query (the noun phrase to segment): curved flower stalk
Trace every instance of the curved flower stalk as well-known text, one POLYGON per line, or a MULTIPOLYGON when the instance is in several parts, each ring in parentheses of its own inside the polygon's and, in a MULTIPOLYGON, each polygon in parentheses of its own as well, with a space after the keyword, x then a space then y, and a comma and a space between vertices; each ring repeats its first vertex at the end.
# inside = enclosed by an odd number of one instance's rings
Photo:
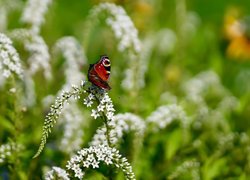
POLYGON ((62 86, 62 90, 68 90, 71 86, 71 84, 80 84, 81 80, 85 79, 84 75, 83 74, 80 69, 82 65, 86 64, 87 60, 87 59, 83 50, 81 47, 80 43, 73 37, 67 36, 69 37, 64 37, 58 40, 54 46, 53 51, 55 55, 57 55, 61 52, 66 61, 64 67, 65 65, 65 73, 66 81, 63 87, 62 86))
POLYGON ((65 170, 59 167, 55 167, 54 165, 51 170, 47 172, 45 176, 45 180, 53 180, 57 179, 64 180, 70 180, 69 175, 65 170))
POLYGON ((42 23, 43 25, 45 13, 47 12, 49 4, 53 1, 51 0, 28 0, 25 8, 22 15, 21 20, 21 21, 30 25, 31 27, 31 31, 35 33, 35 34, 39 34, 42 23))
POLYGON ((113 32, 115 37, 118 41, 118 51, 127 54, 128 63, 128 67, 125 71, 125 78, 123 81, 123 88, 127 90, 131 90, 135 91, 143 87, 143 83, 140 80, 140 68, 139 55, 141 52, 141 43, 138 37, 138 32, 129 16, 127 14, 125 10, 120 6, 110 3, 101 3, 92 9, 89 16, 89 22, 87 26, 85 34, 89 35, 93 26, 97 23, 96 19, 99 20, 105 15, 105 21, 106 25, 110 27, 113 32))
MULTIPOLYGON (((5 34, 1 33, 0 34, 0 73, 3 75, 0 75, 4 78, 1 80, 4 80, 8 78, 13 74, 15 74, 21 79, 23 79, 23 70, 21 65, 21 61, 19 55, 14 47, 13 48, 12 42, 5 34)), ((3 83, 1 82, 0 82, 1 85, 3 83)))
POLYGON ((10 159, 13 155, 13 153, 16 153, 21 151, 22 147, 21 145, 11 142, 11 143, 4 144, 0 146, 0 165, 8 161, 8 159, 10 159))
POLYGON ((60 140, 59 147, 62 151, 67 153, 71 155, 74 151, 79 150, 82 143, 82 138, 84 134, 84 133, 82 129, 84 122, 84 118, 83 114, 76 103, 71 101, 64 109, 61 114, 58 121, 60 126, 61 125, 62 125, 64 130, 63 131, 62 139, 60 140))
POLYGON ((67 165, 67 169, 73 172, 75 177, 81 179, 83 178, 85 174, 85 170, 89 168, 96 169, 94 168, 99 168, 101 162, 107 165, 113 165, 117 168, 118 168, 122 170, 124 174, 126 179, 135 179, 135 176, 129 163, 128 163, 126 158, 121 156, 118 151, 114 148, 109 147, 104 145, 100 145, 96 146, 92 146, 88 148, 85 148, 81 150, 69 160, 67 165))
MULTIPOLYGON (((139 117, 131 113, 125 113, 123 114, 119 114, 115 115, 113 120, 112 122, 114 125, 114 130, 113 128, 110 132, 112 146, 116 146, 122 137, 124 133, 126 133, 131 132, 129 131, 135 132, 135 136, 134 140, 137 144, 136 143, 137 147, 139 145, 137 140, 142 138, 146 127, 144 121, 139 117)), ((103 126, 98 129, 91 142, 90 141, 90 145, 96 146, 101 144, 108 145, 107 139, 105 135, 107 130, 105 126, 103 126)))
POLYGON ((32 75, 34 74, 41 69, 43 69, 43 72, 46 79, 51 79, 52 77, 51 72, 50 61, 50 57, 49 50, 47 45, 41 36, 27 29, 17 29, 11 32, 11 36, 15 39, 21 42, 23 42, 25 50, 27 50, 28 51, 30 55, 28 59, 29 67, 29 68, 28 72, 32 75))
POLYGON ((188 118, 185 112, 181 106, 174 104, 170 104, 172 105, 167 105, 158 107, 155 111, 151 113, 151 114, 146 120, 146 121, 148 125, 152 125, 153 131, 157 131, 157 130, 166 128, 172 121, 177 120, 181 120, 181 124, 185 127, 186 127, 188 118))
MULTIPOLYGON (((121 53, 127 50, 136 52, 134 53, 139 53, 141 50, 141 43, 138 37, 138 32, 130 18, 125 11, 121 6, 118 6, 112 3, 101 3, 93 8, 90 13, 89 18, 92 24, 89 24, 90 27, 94 25, 92 21, 96 19, 99 19, 104 14, 108 15, 105 21, 108 26, 110 26, 115 36, 119 42, 118 43, 118 49, 121 53)), ((91 27, 87 28, 91 29, 91 27)))
POLYGON ((60 115, 65 104, 66 103, 68 102, 70 98, 74 97, 75 99, 79 99, 82 94, 86 92, 83 88, 83 85, 82 87, 72 86, 72 87, 71 91, 66 91, 62 92, 61 96, 58 96, 56 99, 54 104, 50 106, 50 111, 47 115, 44 122, 43 131, 41 141, 39 148, 37 152, 34 156, 33 158, 37 157, 42 151, 45 145, 50 132, 51 132, 51 129, 57 121, 60 115))
POLYGON ((169 180, 176 179, 180 179, 181 177, 181 175, 186 174, 190 174, 192 178, 191 179, 195 180, 199 180, 201 179, 199 170, 200 168, 200 163, 195 160, 189 160, 182 163, 182 164, 177 167, 175 171, 172 172, 168 178, 169 180))
POLYGON ((99 87, 93 86, 87 87, 87 83, 83 82, 81 86, 81 87, 74 86, 73 85, 71 90, 62 92, 61 96, 57 97, 54 104, 50 106, 50 111, 46 116, 43 128, 43 132, 40 145, 38 150, 36 154, 35 153, 34 158, 38 156, 42 151, 46 143, 48 136, 51 131, 51 129, 57 121, 64 107, 65 103, 69 102, 69 100, 73 97, 76 99, 80 99, 80 95, 85 95, 84 103, 87 107, 91 107, 94 102, 95 101, 98 105, 97 104, 97 109, 92 109, 92 111, 91 116, 95 119, 100 116, 103 120, 107 129, 106 135, 107 139, 109 145, 111 145, 110 138, 110 132, 113 128, 113 123, 112 123, 114 112, 113 104, 110 98, 107 93, 103 90, 98 88, 99 87))

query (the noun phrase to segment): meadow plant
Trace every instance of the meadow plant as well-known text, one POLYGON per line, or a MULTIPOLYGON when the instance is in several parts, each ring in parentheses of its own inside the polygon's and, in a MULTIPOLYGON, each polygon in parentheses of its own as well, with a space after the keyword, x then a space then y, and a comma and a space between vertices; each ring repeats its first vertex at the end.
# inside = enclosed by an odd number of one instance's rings
MULTIPOLYGON (((112 144, 112 146, 117 146, 119 142, 122 138, 124 134, 124 133, 135 132, 134 140, 136 143, 134 144, 138 147, 138 139, 142 140, 144 133, 146 126, 145 128, 145 123, 140 117, 135 115, 131 113, 125 113, 123 114, 119 114, 115 115, 112 121, 113 125, 114 128, 110 131, 110 135, 111 139, 110 140, 112 144)), ((95 146, 103 144, 104 145, 108 145, 108 143, 105 135, 107 130, 108 129, 104 126, 103 126, 99 128, 98 129, 91 142, 90 141, 90 145, 94 145, 95 146)))
POLYGON ((182 107, 176 104, 172 104, 170 105, 164 105, 159 107, 154 111, 149 116, 146 120, 147 124, 152 127, 152 130, 155 131, 166 128, 172 121, 176 120, 180 120, 180 121, 184 128, 185 127, 186 127, 188 119, 188 118, 185 112, 182 107))
MULTIPOLYGON (((127 179, 134 179, 134 175, 131 167, 128 162, 126 158, 121 156, 116 149, 112 148, 113 144, 115 123, 114 119, 114 114, 115 110, 111 99, 105 91, 96 87, 92 85, 86 89, 87 83, 83 82, 81 86, 82 87, 72 86, 72 90, 67 92, 63 92, 61 96, 57 98, 54 104, 50 108, 50 113, 47 115, 44 123, 43 132, 41 143, 37 152, 34 157, 34 158, 38 156, 42 151, 46 143, 49 134, 52 128, 62 114, 68 119, 72 119, 74 120, 79 117, 69 117, 69 114, 65 113, 65 103, 70 102, 70 97, 75 97, 75 99, 80 99, 80 96, 85 94, 86 96, 83 102, 87 107, 92 107, 95 101, 98 105, 92 111, 91 116, 96 120, 99 116, 103 119, 106 129, 105 135, 107 144, 102 144, 95 146, 90 146, 89 148, 80 150, 77 155, 73 156, 66 167, 74 172, 74 176, 80 179, 84 177, 84 171, 82 171, 81 166, 88 168, 91 164, 93 168, 98 168, 101 160, 108 165, 113 164, 124 172, 127 179), (95 158, 96 155, 97 161, 95 158)), ((72 147, 68 150, 72 152, 76 148, 72 147)), ((79 127, 75 127, 74 134, 79 127)), ((79 146, 79 142, 77 140, 77 146, 79 146)), ((77 134, 78 137, 83 134, 77 134)), ((72 116, 72 110, 71 112, 70 116, 72 116)), ((69 146, 67 141, 67 146, 69 146)))
POLYGON ((13 160, 13 157, 18 157, 14 154, 21 153, 19 152, 23 149, 22 145, 14 143, 15 142, 9 142, 11 143, 2 144, 0 147, 0 165, 4 163, 8 163, 6 162, 11 159, 13 160))
MULTIPOLYGON (((183 174, 189 174, 190 172, 190 176, 188 176, 188 177, 194 180, 197 180, 201 179, 199 170, 200 166, 200 163, 194 160, 189 160, 184 162, 175 169, 169 177, 168 175, 168 179, 170 180, 174 179, 178 179, 182 177, 183 174)), ((183 176, 186 177, 187 179, 187 176, 183 176)))
POLYGON ((36 0, 28 0, 24 9, 23 12, 21 19, 22 22, 27 24, 30 26, 30 30, 36 34, 39 34, 40 32, 41 25, 43 24, 45 20, 44 17, 48 9, 48 7, 52 1, 50 0, 42 0, 44 1, 36 0))
POLYGON ((65 60, 64 66, 65 78, 65 83, 63 87, 60 89, 65 90, 69 90, 72 84, 80 84, 82 80, 86 79, 85 78, 83 72, 80 71, 82 66, 86 64, 87 60, 87 59, 83 50, 81 47, 80 43, 73 37, 63 37, 56 42, 53 48, 53 54, 58 57, 60 52, 63 56, 65 60))
POLYGON ((103 163, 110 166, 114 165, 117 168, 122 170, 124 174, 126 179, 135 179, 135 176, 129 163, 128 163, 126 158, 121 156, 118 150, 115 149, 108 146, 102 145, 99 145, 95 146, 90 146, 89 148, 85 148, 78 151, 76 155, 74 156, 68 161, 67 168, 68 169, 74 172, 74 176, 80 179, 84 177, 85 173, 84 169, 93 168, 91 169, 99 168, 101 162, 102 163, 103 163))
POLYGON ((79 150, 83 142, 82 137, 83 139, 84 131, 83 133, 84 118, 83 114, 74 100, 71 100, 69 104, 66 105, 60 116, 58 121, 58 125, 63 127, 63 134, 61 139, 59 143, 59 149, 60 149, 64 152, 69 153, 67 154, 72 154, 74 151, 79 150))
POLYGON ((23 69, 21 63, 21 61, 19 55, 14 47, 13 48, 12 42, 5 34, 1 33, 0 34, 0 71, 2 75, 2 78, 5 78, 1 80, 0 84, 2 84, 4 80, 8 78, 12 75, 14 74, 18 76, 21 80, 23 77, 23 69))
MULTIPOLYGON (((123 174, 125 179, 206 179, 250 179, 250 170, 249 107, 248 78, 249 72, 247 64, 228 63, 223 51, 217 48, 220 43, 224 45, 218 33, 214 32, 214 24, 210 22, 208 26, 204 26, 205 16, 188 9, 185 0, 178 1, 173 15, 173 7, 166 1, 143 2, 139 1, 126 4, 119 0, 119 5, 112 3, 100 3, 92 7, 86 16, 85 11, 94 2, 84 1, 79 2, 76 7, 73 1, 69 3, 86 18, 80 17, 67 6, 68 1, 63 1, 53 6, 53 13, 46 17, 46 13, 51 5, 52 0, 28 0, 24 3, 17 0, 0 0, 0 144, 0 179, 88 179, 122 179, 123 174), (96 75, 97 71, 92 67, 93 79, 86 81, 88 63, 87 57, 99 55, 100 51, 108 53, 112 64, 110 77, 111 92, 90 83, 96 80, 101 81, 96 75), (171 64, 180 69, 178 83, 168 83, 167 73, 172 68, 171 64), (153 11, 152 23, 141 25, 137 15, 153 11), (39 122, 45 116, 39 148, 32 159, 33 151, 40 131, 39 122), (107 36, 98 38, 104 34, 94 35, 104 30, 107 36), (47 143, 46 153, 41 154, 47 143), (48 140, 53 131, 54 136, 48 140), (21 24, 15 21, 20 18, 21 24), (126 75, 122 79, 120 74, 126 75), (48 19, 47 25, 44 19, 48 19), (53 24, 53 28, 47 26, 53 24)), ((191 2, 188 6, 193 7, 191 2)))
POLYGON ((56 166, 52 167, 52 169, 46 173, 45 178, 45 180, 52 180, 57 179, 66 180, 70 180, 69 175, 65 170, 59 167, 54 167, 56 166))
POLYGON ((47 115, 44 122, 42 138, 41 139, 41 143, 37 152, 34 157, 34 158, 38 156, 42 151, 47 141, 48 136, 51 131, 51 129, 57 121, 61 113, 64 106, 69 100, 71 98, 79 99, 81 94, 84 93, 83 89, 80 88, 76 86, 72 86, 72 87, 71 91, 66 91, 62 92, 61 96, 57 97, 54 104, 50 106, 50 111, 47 115))
POLYGON ((28 69, 27 73, 29 73, 33 75, 41 69, 43 70, 44 76, 48 80, 52 78, 51 71, 49 50, 47 45, 41 36, 35 33, 28 29, 16 29, 11 32, 11 37, 16 40, 23 43, 24 45, 25 50, 29 53, 29 56, 27 60, 28 64, 28 69))
POLYGON ((127 53, 126 59, 128 60, 127 65, 128 68, 123 72, 125 77, 122 83, 122 87, 127 90, 132 91, 138 90, 144 86, 143 80, 141 80, 140 73, 145 70, 140 70, 141 67, 138 59, 141 52, 141 42, 138 37, 138 32, 133 23, 131 19, 127 14, 125 10, 120 6, 110 3, 102 3, 92 9, 88 18, 90 23, 87 23, 86 28, 85 34, 88 36, 96 21, 97 22, 102 18, 104 13, 106 15, 105 20, 106 25, 110 27, 112 30, 116 39, 118 40, 118 51, 122 53, 127 53))

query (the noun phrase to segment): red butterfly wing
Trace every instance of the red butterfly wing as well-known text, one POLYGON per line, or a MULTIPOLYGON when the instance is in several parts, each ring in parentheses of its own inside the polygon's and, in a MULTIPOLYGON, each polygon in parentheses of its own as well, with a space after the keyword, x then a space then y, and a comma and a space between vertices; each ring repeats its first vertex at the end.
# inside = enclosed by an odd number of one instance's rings
POLYGON ((98 63, 94 65, 94 68, 98 75, 103 81, 107 81, 109 79, 110 73, 110 62, 107 56, 103 56, 102 58, 101 56, 101 60, 98 63))
POLYGON ((109 60, 107 56, 102 56, 100 61, 98 63, 90 65, 88 72, 88 78, 90 82, 91 82, 95 85, 101 88, 106 90, 110 90, 112 88, 108 85, 107 81, 109 77, 110 73, 110 64, 109 60))

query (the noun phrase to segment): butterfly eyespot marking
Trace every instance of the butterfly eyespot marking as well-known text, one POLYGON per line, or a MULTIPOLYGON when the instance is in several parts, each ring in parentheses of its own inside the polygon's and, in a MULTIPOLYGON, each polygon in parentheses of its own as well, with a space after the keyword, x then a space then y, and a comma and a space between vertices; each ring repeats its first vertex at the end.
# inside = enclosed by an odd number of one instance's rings
POLYGON ((106 90, 110 90, 111 88, 108 83, 109 75, 110 77, 111 64, 109 59, 108 56, 101 56, 99 61, 94 64, 92 64, 89 66, 88 75, 88 79, 91 83, 100 88, 106 90))
POLYGON ((106 58, 107 59, 104 59, 102 63, 105 67, 109 67, 110 65, 110 60, 106 58))

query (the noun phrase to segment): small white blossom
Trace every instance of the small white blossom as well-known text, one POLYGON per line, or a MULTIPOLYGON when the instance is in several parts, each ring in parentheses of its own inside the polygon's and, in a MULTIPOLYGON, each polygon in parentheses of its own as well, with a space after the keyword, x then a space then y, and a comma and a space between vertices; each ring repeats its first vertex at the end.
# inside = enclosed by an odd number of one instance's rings
MULTIPOLYGON (((101 104, 100 103, 97 107, 97 109, 100 113, 101 110, 103 113, 105 106, 101 104)), ((108 109, 107 108, 107 110, 108 110, 108 109)))
POLYGON ((103 145, 100 145, 96 146, 91 146, 90 148, 86 148, 79 151, 78 152, 76 156, 81 156, 82 161, 81 162, 75 161, 75 156, 74 156, 69 160, 67 165, 66 167, 74 173, 74 176, 80 178, 78 179, 82 179, 84 175, 84 172, 86 168, 90 168, 92 167, 94 169, 99 167, 100 162, 102 162, 106 164, 106 165, 110 165, 114 164, 117 167, 122 170, 125 175, 126 179, 135 179, 134 174, 130 165, 124 157, 122 158, 118 151, 118 150, 103 145), (86 151, 89 153, 82 155, 83 150, 85 153, 86 151))
POLYGON ((54 180, 55 178, 58 179, 56 178, 63 180, 70 180, 69 175, 65 170, 59 167, 54 167, 56 166, 52 167, 52 170, 48 171, 45 176, 45 180, 54 180))
POLYGON ((100 115, 97 110, 92 109, 92 111, 91 116, 95 118, 93 119, 98 119, 96 118, 100 116, 100 115))
POLYGON ((84 102, 83 105, 84 103, 87 107, 91 107, 93 103, 92 99, 91 101, 88 97, 84 99, 84 102))

